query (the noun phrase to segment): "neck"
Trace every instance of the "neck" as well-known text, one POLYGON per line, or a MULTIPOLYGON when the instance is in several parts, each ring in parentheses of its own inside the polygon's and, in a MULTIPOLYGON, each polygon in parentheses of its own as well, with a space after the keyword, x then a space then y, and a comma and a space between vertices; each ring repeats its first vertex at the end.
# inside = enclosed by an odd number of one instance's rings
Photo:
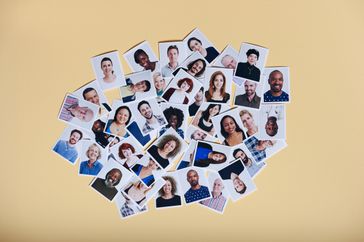
POLYGON ((192 190, 196 190, 200 189, 201 186, 198 184, 196 185, 191 187, 192 190))
POLYGON ((270 93, 271 91, 271 95, 276 97, 281 95, 282 94, 282 90, 278 92, 275 92, 271 90, 270 93))
POLYGON ((149 123, 155 123, 156 119, 153 114, 152 117, 150 119, 146 119, 146 122, 149 123))
POLYGON ((169 199, 173 198, 173 196, 170 192, 169 194, 166 194, 162 197, 165 199, 169 199))
POLYGON ((175 69, 177 67, 178 63, 176 62, 170 62, 169 65, 172 69, 175 69))
POLYGON ((251 101, 252 101, 252 100, 254 97, 255 96, 255 92, 250 95, 248 95, 248 100, 251 101))
POLYGON ((221 191, 220 193, 214 192, 212 192, 212 196, 215 198, 221 195, 221 191))

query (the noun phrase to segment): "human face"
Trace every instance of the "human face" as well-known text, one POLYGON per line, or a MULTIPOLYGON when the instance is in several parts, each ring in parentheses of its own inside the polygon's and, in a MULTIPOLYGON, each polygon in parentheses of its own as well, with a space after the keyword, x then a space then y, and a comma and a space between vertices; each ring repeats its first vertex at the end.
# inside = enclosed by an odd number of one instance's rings
POLYGON ((163 190, 166 196, 167 195, 171 195, 172 191, 172 185, 170 181, 168 180, 166 180, 166 182, 164 186, 163 185, 163 190))
POLYGON ((255 124, 254 125, 254 120, 248 113, 244 113, 241 117, 242 122, 245 128, 249 129, 253 128, 255 124))
POLYGON ((191 187, 197 186, 199 183, 199 177, 197 172, 193 170, 192 170, 188 172, 187 175, 187 181, 190 183, 191 187))
POLYGON ((115 138, 110 144, 109 146, 110 148, 119 142, 119 139, 115 138))
POLYGON ((163 149, 166 153, 170 154, 168 153, 172 152, 176 147, 176 142, 173 140, 168 141, 164 146, 163 149))
POLYGON ((253 95, 255 92, 256 88, 256 84, 253 82, 249 81, 245 81, 244 85, 246 94, 249 96, 253 95))
POLYGON ((187 92, 187 91, 190 87, 190 86, 185 80, 181 85, 180 87, 182 91, 187 92))
POLYGON ((132 150, 129 148, 127 149, 123 149, 122 152, 125 158, 130 158, 133 154, 132 150))
POLYGON ((220 180, 219 178, 215 180, 213 184, 213 192, 219 194, 221 193, 224 187, 221 178, 220 180))
POLYGON ((116 116, 116 121, 120 124, 124 125, 126 123, 130 116, 130 114, 128 110, 124 108, 121 108, 118 112, 116 116))
POLYGON ((84 97, 86 101, 88 101, 97 105, 100 105, 99 98, 99 96, 97 92, 95 91, 97 90, 92 90, 90 91, 86 93, 85 93, 84 97))
POLYGON ((190 71, 193 76, 194 76, 202 70, 203 66, 203 62, 200 60, 196 62, 192 65, 192 66, 190 71))
POLYGON ((148 56, 146 54, 142 53, 138 55, 137 58, 139 65, 146 69, 150 65, 150 61, 148 56))
POLYGON ((213 155, 212 153, 212 158, 213 160, 218 162, 223 160, 225 157, 225 155, 220 153, 214 153, 213 155))
POLYGON ((228 55, 229 56, 225 56, 222 61, 222 63, 225 68, 234 69, 236 68, 237 62, 233 57, 228 55))
POLYGON ((203 47, 202 46, 200 42, 196 40, 193 40, 191 41, 189 46, 192 51, 197 51, 201 52, 203 47))
POLYGON ((178 57, 179 55, 177 50, 175 49, 170 49, 167 54, 168 56, 169 62, 172 63, 176 63, 178 59, 178 57))
POLYGON ((266 123, 265 128, 267 134, 271 136, 273 136, 274 132, 275 134, 276 125, 278 125, 274 122, 270 120, 269 119, 266 123))
POLYGON ((120 181, 121 177, 121 173, 118 171, 114 170, 110 172, 106 178, 105 182, 106 186, 110 188, 114 187, 117 182, 120 181))
POLYGON ((151 159, 150 159, 148 164, 148 168, 153 169, 151 170, 156 170, 158 167, 158 165, 151 159))
POLYGON ((161 76, 157 76, 154 80, 155 88, 158 90, 163 90, 165 86, 165 79, 161 76))
POLYGON ((90 109, 86 107, 78 107, 70 109, 70 111, 73 115, 75 117, 84 122, 89 122, 93 117, 93 111, 90 109))
POLYGON ((243 159, 247 156, 246 155, 243 151, 238 151, 235 156, 234 158, 238 159, 239 158, 243 159))
POLYGON ((220 110, 220 106, 218 105, 216 105, 212 108, 210 108, 209 113, 211 116, 214 116, 218 114, 220 110))
POLYGON ((135 88, 136 92, 145 92, 145 91, 147 88, 146 81, 144 80, 139 82, 138 81, 135 85, 135 88))
POLYGON ((194 100, 198 102, 203 100, 203 91, 200 89, 197 93, 194 98, 196 99, 194 100))
POLYGON ((90 146, 88 151, 87 156, 90 160, 91 161, 96 161, 100 153, 100 152, 99 148, 95 145, 91 145, 93 146, 90 146))
POLYGON ((274 142, 270 140, 263 140, 261 143, 261 145, 265 148, 266 148, 270 147, 274 145, 274 142))
POLYGON ((222 123, 223 125, 223 127, 226 133, 227 132, 230 136, 230 134, 234 133, 236 129, 236 125, 234 120, 232 118, 228 117, 224 119, 222 123))
POLYGON ((74 132, 70 135, 69 142, 70 144, 74 145, 79 141, 80 137, 81 137, 79 133, 75 132, 74 132))
POLYGON ((103 128, 100 120, 96 120, 98 121, 95 121, 92 127, 92 130, 95 132, 100 132, 104 129, 103 128))
POLYGON ((257 60, 257 55, 253 54, 250 54, 247 58, 248 63, 251 65, 255 65, 257 60))
POLYGON ((236 191, 241 191, 246 187, 244 183, 241 181, 239 177, 237 177, 233 180, 233 184, 236 191))
POLYGON ((177 127, 178 119, 176 115, 171 115, 169 119, 168 120, 169 125, 173 128, 176 129, 177 127))
POLYGON ((203 140, 205 139, 207 135, 201 131, 199 130, 197 130, 195 131, 193 136, 195 140, 203 140))
POLYGON ((220 90, 223 86, 224 82, 224 79, 222 75, 219 75, 215 76, 215 77, 213 81, 213 84, 216 90, 220 90))
POLYGON ((278 72, 274 72, 269 80, 270 90, 274 92, 280 92, 282 90, 283 84, 283 77, 282 73, 278 72))
POLYGON ((101 68, 104 74, 104 75, 108 75, 112 73, 113 69, 113 66, 111 61, 105 60, 107 61, 103 61, 101 64, 101 68))
POLYGON ((150 106, 148 105, 150 104, 146 104, 146 103, 142 105, 141 105, 139 109, 140 112, 142 116, 146 118, 147 119, 151 119, 153 116, 153 112, 150 106))

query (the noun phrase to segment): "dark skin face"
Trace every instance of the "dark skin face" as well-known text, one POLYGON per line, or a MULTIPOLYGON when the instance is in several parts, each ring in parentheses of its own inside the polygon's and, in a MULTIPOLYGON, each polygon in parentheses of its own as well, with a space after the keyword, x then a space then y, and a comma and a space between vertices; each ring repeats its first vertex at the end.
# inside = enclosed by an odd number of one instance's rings
POLYGON ((139 65, 143 67, 145 70, 149 70, 154 69, 155 65, 155 63, 150 62, 148 55, 147 55, 143 53, 142 53, 137 56, 137 57, 139 65))
POLYGON ((169 125, 174 129, 178 128, 177 127, 178 119, 176 115, 171 115, 169 119, 168 120, 169 125))

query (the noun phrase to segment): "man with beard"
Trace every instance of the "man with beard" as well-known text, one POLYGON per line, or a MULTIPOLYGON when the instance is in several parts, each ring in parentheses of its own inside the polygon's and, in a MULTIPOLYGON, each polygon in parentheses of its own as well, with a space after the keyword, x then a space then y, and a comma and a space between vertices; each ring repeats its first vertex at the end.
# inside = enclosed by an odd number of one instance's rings
POLYGON ((96 190, 106 197, 108 200, 112 201, 118 191, 115 187, 120 181, 122 177, 122 173, 119 169, 115 168, 113 168, 106 174, 105 179, 99 178, 98 178, 93 182, 91 186, 96 190))
POLYGON ((145 124, 144 124, 142 129, 143 133, 148 133, 159 128, 159 127, 164 125, 166 124, 165 120, 162 115, 153 115, 153 111, 150 105, 147 101, 141 101, 138 105, 138 109, 140 113, 146 120, 145 124))
POLYGON ((264 102, 285 102, 289 101, 289 96, 287 93, 282 90, 283 84, 284 81, 282 72, 278 70, 275 70, 270 73, 268 80, 268 82, 270 86, 270 90, 269 90, 265 93, 264 94, 264 102))
POLYGON ((211 197, 209 191, 207 187, 199 184, 199 176, 196 170, 189 170, 187 173, 187 181, 190 183, 191 187, 184 195, 187 204, 188 203, 189 203, 207 198, 211 197))
POLYGON ((262 162, 259 164, 257 164, 248 157, 244 151, 240 148, 234 150, 233 155, 235 159, 239 159, 239 157, 247 169, 249 173, 249 175, 253 178, 258 172, 265 164, 266 163, 262 162))
POLYGON ((78 152, 76 148, 76 145, 79 140, 81 140, 83 135, 81 131, 80 131, 76 129, 72 130, 68 141, 66 140, 59 140, 54 147, 53 150, 72 163, 76 163, 75 162, 78 156, 78 152))
POLYGON ((256 91, 257 83, 255 82, 246 80, 244 83, 245 93, 245 94, 240 95, 236 96, 235 103, 235 105, 238 105, 248 107, 255 108, 259 109, 261 100, 261 96, 260 98, 256 93, 256 91))

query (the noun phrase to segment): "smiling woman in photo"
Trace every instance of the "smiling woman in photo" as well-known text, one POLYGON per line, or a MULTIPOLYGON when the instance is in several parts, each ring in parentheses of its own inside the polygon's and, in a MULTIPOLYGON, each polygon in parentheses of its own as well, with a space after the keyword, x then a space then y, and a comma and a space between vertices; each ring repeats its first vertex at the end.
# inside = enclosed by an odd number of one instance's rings
POLYGON ((219 113, 221 109, 221 105, 219 104, 209 104, 209 105, 204 111, 200 111, 196 114, 195 118, 192 123, 193 125, 198 127, 211 135, 213 135, 215 131, 212 123, 211 118, 215 116, 219 113))
POLYGON ((176 206, 181 205, 181 197, 178 195, 176 195, 177 189, 177 184, 174 178, 170 176, 164 176, 163 178, 166 182, 165 184, 159 191, 160 196, 156 199, 156 207, 159 208, 159 207, 176 206))
POLYGON ((192 51, 197 51, 210 63, 219 55, 218 51, 213 47, 212 46, 208 47, 207 48, 203 47, 201 40, 197 38, 193 37, 189 39, 187 44, 189 49, 192 51))
POLYGON ((246 138, 244 133, 243 131, 238 125, 236 121, 232 116, 228 115, 226 115, 221 119, 220 124, 220 130, 221 134, 225 139, 223 143, 224 144, 228 146, 234 146, 239 144, 246 138))
POLYGON ((104 166, 98 161, 101 157, 101 149, 94 143, 95 144, 91 144, 86 152, 86 156, 88 157, 88 160, 81 162, 80 167, 79 173, 85 175, 92 175, 96 176, 102 168, 104 166))
POLYGON ((225 103, 230 99, 230 94, 226 92, 226 78, 224 74, 220 71, 216 71, 218 72, 213 73, 210 79, 209 85, 209 89, 205 92, 206 101, 208 102, 212 102, 225 103))
POLYGON ((127 135, 126 126, 129 122, 131 118, 131 112, 128 106, 122 106, 118 108, 117 108, 113 119, 108 121, 105 131, 105 132, 113 134, 122 137, 126 137, 127 135))
POLYGON ((101 68, 103 72, 104 75, 103 80, 106 83, 111 83, 115 81, 116 79, 116 75, 114 73, 112 60, 110 58, 106 57, 101 60, 101 68))
POLYGON ((189 100, 186 94, 191 92, 193 88, 193 81, 189 78, 184 78, 177 81, 177 88, 170 87, 163 95, 162 97, 167 101, 172 102, 170 103, 184 104, 189 104, 189 100))
POLYGON ((169 164, 170 163, 169 159, 173 159, 180 150, 182 145, 179 139, 173 135, 168 134, 166 135, 161 137, 159 141, 156 145, 152 145, 148 150, 149 154, 164 168, 166 168, 169 164))

